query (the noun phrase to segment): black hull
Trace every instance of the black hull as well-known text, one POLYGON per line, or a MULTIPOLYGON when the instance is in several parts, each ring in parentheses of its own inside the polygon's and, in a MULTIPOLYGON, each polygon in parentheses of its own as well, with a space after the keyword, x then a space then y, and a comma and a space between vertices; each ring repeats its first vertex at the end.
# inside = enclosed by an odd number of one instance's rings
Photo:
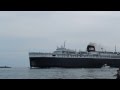
POLYGON ((70 68, 100 68, 105 64, 106 64, 111 67, 119 68, 120 66, 120 59, 110 59, 94 58, 63 58, 47 57, 30 57, 30 67, 33 68, 31 67, 44 68, 55 67, 70 68))

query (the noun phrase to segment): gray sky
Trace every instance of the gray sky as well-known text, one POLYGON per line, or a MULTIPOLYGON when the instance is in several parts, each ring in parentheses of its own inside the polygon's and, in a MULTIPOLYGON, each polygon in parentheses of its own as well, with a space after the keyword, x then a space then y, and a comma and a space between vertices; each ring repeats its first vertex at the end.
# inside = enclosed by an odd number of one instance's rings
POLYGON ((57 45, 58 46, 64 45, 63 44, 66 39, 66 48, 79 50, 86 50, 86 47, 89 42, 92 42, 97 43, 104 46, 107 50, 111 50, 114 51, 115 44, 117 47, 117 51, 120 51, 120 12, 118 11, 1 11, 0 14, 0 65, 7 65, 15 67, 29 67, 29 58, 28 54, 31 50, 32 51, 51 52, 55 50, 57 45))

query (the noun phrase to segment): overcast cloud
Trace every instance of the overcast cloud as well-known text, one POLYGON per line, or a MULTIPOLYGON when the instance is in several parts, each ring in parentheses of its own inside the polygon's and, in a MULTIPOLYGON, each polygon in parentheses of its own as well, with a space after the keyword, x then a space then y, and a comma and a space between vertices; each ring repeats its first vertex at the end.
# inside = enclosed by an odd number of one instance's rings
POLYGON ((66 11, 7 11, 1 11, 0 14, 0 65, 5 65, 23 67, 23 66, 28 67, 29 67, 29 58, 28 53, 31 51, 51 52, 55 50, 57 45, 58 46, 63 45, 63 43, 66 39, 66 48, 74 49, 79 50, 86 50, 86 47, 89 42, 92 42, 97 43, 104 46, 107 50, 111 50, 114 51, 114 47, 116 44, 117 48, 117 51, 120 51, 120 12, 118 11, 66 11))

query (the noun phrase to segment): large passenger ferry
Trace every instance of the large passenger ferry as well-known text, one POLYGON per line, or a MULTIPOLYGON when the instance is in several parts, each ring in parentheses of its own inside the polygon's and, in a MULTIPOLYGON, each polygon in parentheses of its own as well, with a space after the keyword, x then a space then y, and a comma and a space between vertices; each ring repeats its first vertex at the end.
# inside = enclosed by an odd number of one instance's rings
POLYGON ((94 43, 89 43, 86 48, 86 51, 79 51, 68 49, 67 50, 64 43, 64 46, 59 47, 58 46, 56 50, 51 53, 34 52, 29 52, 30 67, 33 68, 35 67, 40 68, 56 67, 69 68, 100 68, 105 65, 107 65, 111 67, 116 67, 116 68, 120 67, 120 53, 118 52, 116 52, 116 48, 115 47, 115 51, 111 52, 112 51, 106 51, 102 49, 104 48, 101 48, 97 49, 97 45, 94 43))

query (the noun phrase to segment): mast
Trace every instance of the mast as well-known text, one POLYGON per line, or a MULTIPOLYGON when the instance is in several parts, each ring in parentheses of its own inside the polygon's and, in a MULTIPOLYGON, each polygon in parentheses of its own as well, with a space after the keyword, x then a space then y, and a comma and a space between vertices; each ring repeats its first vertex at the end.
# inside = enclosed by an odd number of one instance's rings
POLYGON ((116 51, 116 44, 115 46, 115 53, 116 51))
POLYGON ((64 49, 65 47, 65 42, 67 41, 64 41, 64 49))

